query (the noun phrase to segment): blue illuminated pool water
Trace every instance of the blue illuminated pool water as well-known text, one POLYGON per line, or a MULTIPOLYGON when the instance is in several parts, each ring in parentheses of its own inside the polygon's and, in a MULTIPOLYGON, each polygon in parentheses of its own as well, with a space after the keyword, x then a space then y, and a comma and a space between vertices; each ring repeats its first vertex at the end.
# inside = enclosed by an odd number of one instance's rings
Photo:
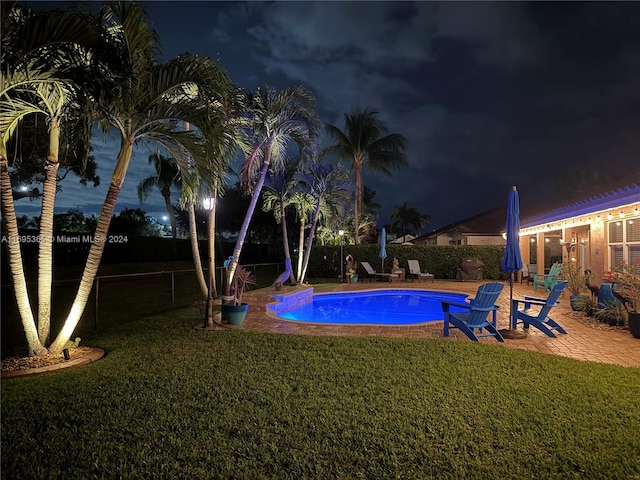
MULTIPOLYGON (((449 300, 463 302, 468 294, 412 290, 379 290, 373 291, 321 294, 314 294, 312 302, 290 311, 277 314, 281 318, 305 322, 335 324, 368 325, 412 325, 443 320, 443 315, 440 300, 449 300)), ((452 311, 461 310, 453 306, 452 311)))

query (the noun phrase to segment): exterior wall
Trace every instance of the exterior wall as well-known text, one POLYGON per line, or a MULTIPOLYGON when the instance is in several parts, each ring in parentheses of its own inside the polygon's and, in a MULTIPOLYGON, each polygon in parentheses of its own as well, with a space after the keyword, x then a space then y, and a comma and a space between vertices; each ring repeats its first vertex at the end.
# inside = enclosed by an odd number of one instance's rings
MULTIPOLYGON (((573 258, 584 267, 590 269, 594 276, 593 283, 598 284, 603 281, 604 273, 611 269, 609 257, 608 227, 609 223, 619 221, 615 217, 610 220, 606 219, 600 219, 587 224, 561 229, 563 239, 573 245, 569 251, 563 248, 563 261, 572 261, 573 258)), ((544 264, 545 246, 545 234, 555 232, 538 232, 534 235, 522 235, 520 241, 523 263, 528 263, 527 260, 530 249, 530 239, 535 236, 537 240, 537 256, 539 265, 544 264)), ((622 208, 625 214, 625 219, 632 219, 640 222, 640 217, 633 216, 634 208, 622 208)))
POLYGON ((456 239, 448 234, 441 234, 434 238, 430 238, 424 243, 431 245, 447 246, 456 244, 465 245, 505 245, 506 243, 504 239, 500 236, 493 235, 491 236, 474 235, 464 236, 458 239, 456 239))
POLYGON ((466 245, 502 245, 502 246, 506 245, 506 241, 500 236, 493 235, 489 236, 472 235, 472 236, 465 236, 466 245))
POLYGON ((449 235, 443 234, 442 235, 438 235, 436 238, 436 245, 447 245, 447 246, 451 244, 452 239, 449 235))

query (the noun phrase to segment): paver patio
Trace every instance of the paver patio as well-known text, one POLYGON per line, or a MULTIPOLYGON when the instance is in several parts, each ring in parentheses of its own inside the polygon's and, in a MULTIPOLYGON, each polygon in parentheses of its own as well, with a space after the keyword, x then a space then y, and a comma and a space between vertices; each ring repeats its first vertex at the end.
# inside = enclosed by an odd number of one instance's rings
MULTIPOLYGON (((567 291, 561 297, 561 303, 555 310, 553 318, 567 330, 568 334, 552 338, 532 327, 525 339, 505 339, 505 343, 498 343, 492 338, 483 338, 479 341, 511 348, 534 351, 582 360, 640 368, 640 339, 633 338, 627 329, 595 323, 591 324, 582 313, 572 311, 569 304, 567 291)), ((357 326, 312 324, 281 319, 266 310, 266 304, 273 302, 272 295, 291 293, 303 287, 285 287, 277 293, 272 287, 245 293, 244 301, 250 304, 249 312, 243 325, 227 327, 248 330, 288 334, 315 335, 376 336, 426 338, 443 338, 443 321, 438 321, 416 326, 357 326)), ((314 288, 314 292, 353 291, 383 288, 409 288, 461 292, 473 295, 482 282, 459 282, 448 280, 435 280, 435 282, 357 283, 314 288)), ((509 286, 505 281, 505 287, 498 300, 498 329, 509 328, 509 286)), ((525 296, 547 297, 543 292, 534 292, 532 286, 513 284, 513 298, 521 298, 525 296)), ((449 338, 453 341, 471 341, 455 328, 449 338)))

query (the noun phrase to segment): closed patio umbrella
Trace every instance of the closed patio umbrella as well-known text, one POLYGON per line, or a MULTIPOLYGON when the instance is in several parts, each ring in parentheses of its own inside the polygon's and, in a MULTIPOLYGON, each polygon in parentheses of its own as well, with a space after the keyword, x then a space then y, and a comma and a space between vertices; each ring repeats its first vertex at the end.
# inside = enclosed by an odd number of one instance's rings
POLYGON ((502 264, 502 269, 509 274, 510 299, 509 300, 509 319, 510 331, 516 327, 512 323, 513 278, 523 267, 519 243, 519 231, 520 227, 519 210, 519 198, 517 190, 514 185, 509 194, 508 200, 506 224, 506 246, 502 264))
POLYGON ((379 255, 382 260, 382 268, 381 272, 385 273, 384 272, 384 260, 387 256, 386 249, 386 231, 384 227, 383 227, 381 231, 380 242, 380 250, 379 255))

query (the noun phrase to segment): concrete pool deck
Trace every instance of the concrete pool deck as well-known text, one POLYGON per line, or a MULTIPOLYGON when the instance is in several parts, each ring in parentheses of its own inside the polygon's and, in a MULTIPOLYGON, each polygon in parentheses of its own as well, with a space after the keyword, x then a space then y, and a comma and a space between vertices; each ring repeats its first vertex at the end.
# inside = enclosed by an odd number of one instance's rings
MULTIPOLYGON (((525 339, 505 339, 504 343, 497 342, 492 338, 481 338, 480 342, 498 345, 509 348, 526 350, 589 361, 633 367, 640 367, 640 339, 633 338, 626 328, 608 326, 591 321, 582 312, 573 312, 569 306, 568 293, 564 292, 553 318, 568 331, 568 335, 559 335, 555 338, 548 337, 538 330, 532 327, 525 339)), ((251 304, 245 322, 239 326, 224 325, 228 328, 286 334, 319 335, 411 337, 416 338, 443 338, 443 321, 438 321, 416 326, 358 326, 313 324, 280 319, 266 309, 266 305, 275 302, 272 295, 286 295, 310 287, 285 287, 280 291, 270 288, 246 292, 243 300, 251 304)), ((434 283, 428 282, 363 282, 314 288, 315 293, 369 290, 374 289, 416 289, 461 292, 473 295, 480 284, 488 282, 462 282, 436 279, 434 283)), ((509 328, 509 286, 505 281, 505 287, 497 302, 500 307, 498 314, 498 329, 509 328)), ((544 298, 548 295, 542 291, 534 292, 533 286, 513 284, 513 298, 532 296, 544 298)), ((470 341, 466 336, 454 328, 449 337, 452 341, 470 341)))

